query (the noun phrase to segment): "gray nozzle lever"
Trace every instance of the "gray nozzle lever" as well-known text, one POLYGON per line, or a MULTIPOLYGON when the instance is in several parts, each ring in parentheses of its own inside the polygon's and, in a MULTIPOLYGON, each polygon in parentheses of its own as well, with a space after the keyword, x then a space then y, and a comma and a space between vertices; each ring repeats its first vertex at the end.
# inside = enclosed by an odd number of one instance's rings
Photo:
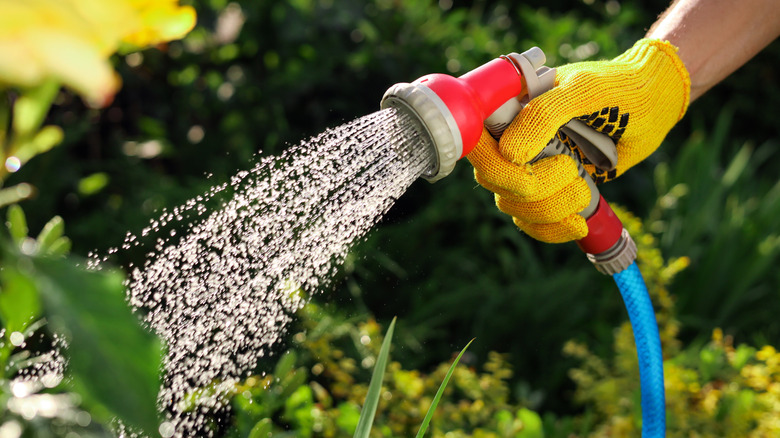
POLYGON ((574 119, 569 122, 560 129, 574 141, 588 160, 601 170, 608 171, 614 169, 617 165, 617 151, 614 143, 611 138, 606 135, 595 130, 579 120, 574 119))
MULTIPOLYGON (((553 88, 556 70, 543 65, 546 60, 544 53, 536 46, 520 54, 515 53, 502 57, 514 65, 520 72, 526 85, 525 92, 521 95, 511 99, 486 119, 485 125, 489 132, 497 139, 530 100, 553 88)), ((617 164, 617 152, 615 144, 610 137, 593 129, 580 120, 573 119, 559 129, 572 139, 585 157, 598 168, 605 171, 613 170, 617 164)), ((597 208, 599 200, 599 192, 594 183, 585 170, 578 156, 556 138, 551 141, 531 162, 554 155, 565 154, 574 158, 584 179, 588 182, 592 196, 590 205, 580 213, 585 218, 589 217, 597 208)))

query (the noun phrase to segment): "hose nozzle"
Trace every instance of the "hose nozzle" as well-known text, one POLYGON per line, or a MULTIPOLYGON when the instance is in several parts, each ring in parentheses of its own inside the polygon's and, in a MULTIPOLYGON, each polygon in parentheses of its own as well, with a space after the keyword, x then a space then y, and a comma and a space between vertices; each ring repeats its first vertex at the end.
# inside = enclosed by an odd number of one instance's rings
MULTIPOLYGON (((555 74, 554 70, 544 67, 545 56, 541 49, 535 47, 521 54, 514 53, 497 58, 457 78, 444 74, 428 74, 410 83, 398 83, 389 88, 383 97, 380 105, 382 109, 391 107, 410 115, 430 138, 437 164, 422 176, 432 183, 448 175, 453 169, 457 160, 467 155, 477 144, 486 120, 496 113, 509 112, 524 98, 534 97, 536 88, 551 89, 555 74)), ((509 117, 498 117, 508 125, 517 113, 516 109, 509 117)))
MULTIPOLYGON (((431 148, 436 163, 421 176, 429 181, 434 182, 450 174, 458 160, 468 154, 478 143, 484 126, 497 139, 531 99, 553 88, 556 70, 543 65, 547 60, 541 49, 534 47, 520 54, 514 53, 497 58, 457 78, 443 74, 428 74, 411 83, 397 83, 387 90, 380 104, 381 108, 395 108, 412 119, 420 133, 431 140, 422 142, 420 147, 431 148)), ((580 214, 587 220, 589 235, 576 242, 600 272, 610 275, 624 270, 636 257, 635 245, 583 166, 580 157, 555 137, 531 162, 560 154, 567 154, 574 159, 591 192, 591 202, 580 214)), ((610 170, 616 166, 618 157, 614 142, 607 136, 576 120, 572 120, 560 129, 574 139, 582 152, 591 163, 604 170, 610 170)))

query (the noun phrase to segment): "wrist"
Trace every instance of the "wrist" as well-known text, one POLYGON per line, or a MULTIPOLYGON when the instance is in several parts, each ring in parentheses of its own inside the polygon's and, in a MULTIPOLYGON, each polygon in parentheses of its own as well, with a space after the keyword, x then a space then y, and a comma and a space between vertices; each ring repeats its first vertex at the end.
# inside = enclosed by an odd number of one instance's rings
POLYGON ((651 27, 647 34, 648 38, 667 40, 679 48, 678 54, 690 74, 691 86, 691 102, 697 98, 745 63, 764 47, 780 36, 780 11, 775 0, 741 0, 738 7, 732 0, 676 0, 651 27), (722 11, 730 11, 725 15, 722 11))

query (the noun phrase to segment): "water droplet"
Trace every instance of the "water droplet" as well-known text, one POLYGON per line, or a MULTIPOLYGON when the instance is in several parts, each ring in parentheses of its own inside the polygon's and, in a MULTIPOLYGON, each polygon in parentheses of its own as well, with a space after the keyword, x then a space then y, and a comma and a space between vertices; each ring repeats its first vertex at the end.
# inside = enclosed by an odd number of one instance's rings
POLYGON ((23 334, 21 332, 15 331, 10 334, 9 339, 12 345, 16 346, 17 347, 21 346, 24 342, 25 338, 23 334))
POLYGON ((172 437, 175 431, 175 429, 174 425, 170 422, 162 422, 159 427, 159 431, 160 435, 164 438, 168 438, 172 437))

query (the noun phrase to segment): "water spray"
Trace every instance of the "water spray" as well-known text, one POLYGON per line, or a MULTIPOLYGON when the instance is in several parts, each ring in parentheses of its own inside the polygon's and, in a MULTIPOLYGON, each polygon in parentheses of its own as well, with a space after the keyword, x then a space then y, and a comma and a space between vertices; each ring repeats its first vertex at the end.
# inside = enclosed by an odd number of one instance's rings
MULTIPOLYGON (((457 78, 444 74, 428 74, 410 83, 398 83, 388 89, 379 105, 383 108, 393 108, 409 116, 421 136, 426 139, 421 146, 429 149, 436 162, 421 176, 433 183, 450 174, 458 160, 466 156, 478 143, 484 126, 497 139, 531 99, 553 88, 556 73, 554 68, 545 66, 546 58, 542 50, 536 47, 520 54, 514 53, 497 58, 457 78)), ((584 168, 578 155, 557 139, 553 139, 531 162, 561 154, 570 155, 577 164, 580 174, 588 184, 591 194, 590 204, 579 214, 587 220, 588 235, 576 243, 599 271, 614 277, 622 294, 630 318, 638 351, 642 398, 642 434, 644 438, 665 436, 665 401, 663 377, 663 360, 658 329, 649 295, 635 261, 637 252, 635 244, 584 168)), ((587 159, 600 169, 606 171, 614 169, 617 164, 617 153, 614 141, 577 120, 572 120, 560 129, 578 145, 587 159)))

